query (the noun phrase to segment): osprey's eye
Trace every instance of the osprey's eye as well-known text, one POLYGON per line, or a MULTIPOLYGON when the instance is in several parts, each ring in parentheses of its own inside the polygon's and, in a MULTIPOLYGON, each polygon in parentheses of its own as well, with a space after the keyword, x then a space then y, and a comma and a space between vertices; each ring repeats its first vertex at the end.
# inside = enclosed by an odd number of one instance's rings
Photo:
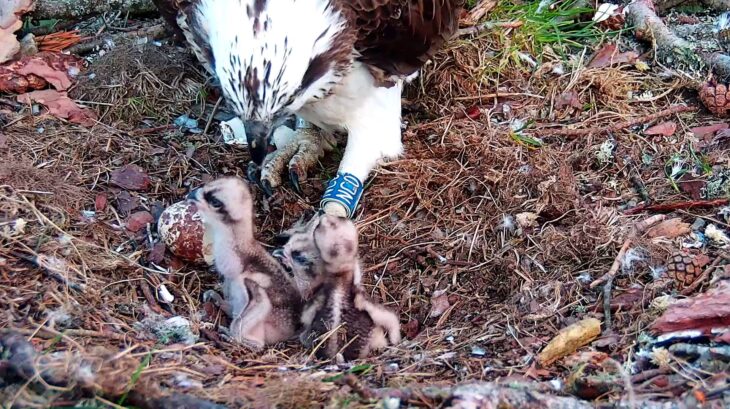
POLYGON ((211 207, 215 209, 219 209, 223 207, 223 203, 220 200, 213 196, 209 196, 211 197, 206 198, 208 203, 211 207))
POLYGON ((298 251, 292 251, 291 255, 294 262, 301 265, 308 265, 309 261, 307 257, 300 252, 298 251))

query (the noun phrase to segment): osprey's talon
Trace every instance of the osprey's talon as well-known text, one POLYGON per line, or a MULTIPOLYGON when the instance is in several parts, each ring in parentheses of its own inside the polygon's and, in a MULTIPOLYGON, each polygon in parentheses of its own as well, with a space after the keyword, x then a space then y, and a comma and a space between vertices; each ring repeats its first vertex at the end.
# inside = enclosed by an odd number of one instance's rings
POLYGON ((299 173, 296 168, 293 168, 293 167, 289 169, 289 176, 290 182, 295 192, 299 195, 303 195, 303 193, 300 184, 300 178, 299 173))
POLYGON ((251 183, 258 184, 260 180, 260 168, 252 161, 248 163, 246 175, 247 174, 248 179, 251 183))
POLYGON ((232 335, 230 329, 224 326, 219 326, 218 331, 219 335, 224 342, 231 343, 235 343, 236 341, 232 335))
POLYGON ((263 179, 260 184, 262 189, 264 193, 267 198, 273 196, 273 189, 269 180, 265 179, 263 179))
POLYGON ((204 303, 211 302, 217 307, 221 308, 220 307, 223 303, 223 299, 221 295, 217 292, 216 291, 211 289, 212 290, 208 290, 203 293, 202 299, 204 303))

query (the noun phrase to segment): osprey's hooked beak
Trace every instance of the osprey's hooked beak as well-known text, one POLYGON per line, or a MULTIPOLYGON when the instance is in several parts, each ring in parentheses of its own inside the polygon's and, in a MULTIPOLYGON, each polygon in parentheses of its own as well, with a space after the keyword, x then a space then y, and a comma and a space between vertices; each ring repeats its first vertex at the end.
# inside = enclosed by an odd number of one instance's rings
POLYGON ((247 140, 252 161, 258 165, 261 165, 264 159, 269 152, 270 139, 273 129, 270 123, 254 120, 245 121, 244 124, 247 140))

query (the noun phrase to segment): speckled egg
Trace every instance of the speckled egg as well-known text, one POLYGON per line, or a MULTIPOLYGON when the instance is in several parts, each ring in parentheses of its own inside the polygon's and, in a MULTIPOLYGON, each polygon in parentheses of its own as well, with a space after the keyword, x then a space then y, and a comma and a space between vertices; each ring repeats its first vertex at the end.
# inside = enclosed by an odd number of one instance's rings
POLYGON ((210 237, 205 231, 201 217, 195 205, 182 200, 166 208, 161 215, 158 224, 158 232, 162 241, 173 254, 183 260, 196 263, 212 265, 213 261, 211 242, 210 237))

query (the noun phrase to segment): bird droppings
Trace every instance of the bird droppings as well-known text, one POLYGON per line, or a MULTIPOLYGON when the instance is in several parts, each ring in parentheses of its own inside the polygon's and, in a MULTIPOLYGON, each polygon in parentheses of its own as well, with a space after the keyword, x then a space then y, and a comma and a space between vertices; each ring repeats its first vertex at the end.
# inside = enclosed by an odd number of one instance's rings
POLYGON ((161 301, 168 304, 174 302, 175 298, 170 292, 164 284, 160 284, 158 291, 159 297, 161 301))
POLYGON ((198 336, 193 333, 190 321, 184 317, 178 316, 167 318, 161 315, 149 312, 148 316, 139 322, 134 324, 135 328, 149 339, 153 339, 163 344, 168 344, 181 343, 187 345, 192 345, 198 340, 198 336))

